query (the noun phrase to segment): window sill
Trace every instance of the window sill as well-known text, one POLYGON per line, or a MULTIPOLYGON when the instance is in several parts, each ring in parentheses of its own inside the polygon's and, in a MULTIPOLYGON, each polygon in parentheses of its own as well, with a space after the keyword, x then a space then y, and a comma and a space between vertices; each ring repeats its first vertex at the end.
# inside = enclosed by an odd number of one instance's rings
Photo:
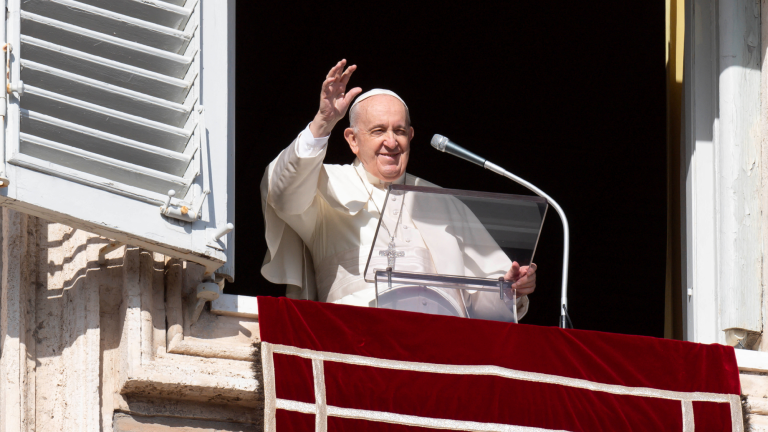
POLYGON ((738 366, 740 371, 761 372, 768 372, 768 352, 763 352, 748 350, 736 349, 735 352, 738 366))
POLYGON ((258 307, 256 297, 244 296, 239 295, 221 294, 219 298, 211 302, 211 313, 215 315, 239 317, 244 318, 258 319, 258 307))

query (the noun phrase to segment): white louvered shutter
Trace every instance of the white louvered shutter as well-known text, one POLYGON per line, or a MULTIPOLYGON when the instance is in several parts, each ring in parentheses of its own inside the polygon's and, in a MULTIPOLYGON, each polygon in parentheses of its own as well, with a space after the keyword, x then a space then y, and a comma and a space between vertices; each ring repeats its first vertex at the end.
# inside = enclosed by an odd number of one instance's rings
POLYGON ((18 91, 8 96, 4 173, 11 185, 0 190, 1 204, 131 244, 204 264, 210 270, 232 277, 234 273, 234 242, 232 233, 215 238, 234 218, 234 0, 8 0, 7 39, 13 48, 10 57, 10 85, 18 91), (176 191, 165 214, 160 214, 171 190, 176 191), (201 217, 192 217, 199 206, 201 217))

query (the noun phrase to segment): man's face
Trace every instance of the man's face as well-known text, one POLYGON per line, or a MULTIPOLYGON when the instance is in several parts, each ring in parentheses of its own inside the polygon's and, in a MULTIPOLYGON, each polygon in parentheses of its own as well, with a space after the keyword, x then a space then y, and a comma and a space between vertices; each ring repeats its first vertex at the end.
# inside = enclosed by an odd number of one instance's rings
POLYGON ((358 117, 356 130, 349 128, 343 133, 353 152, 361 161, 368 172, 381 180, 388 182, 394 181, 405 173, 410 149, 410 142, 414 134, 413 128, 408 126, 406 120, 406 110, 403 104, 397 98, 387 95, 376 95, 363 101, 356 107, 358 117))

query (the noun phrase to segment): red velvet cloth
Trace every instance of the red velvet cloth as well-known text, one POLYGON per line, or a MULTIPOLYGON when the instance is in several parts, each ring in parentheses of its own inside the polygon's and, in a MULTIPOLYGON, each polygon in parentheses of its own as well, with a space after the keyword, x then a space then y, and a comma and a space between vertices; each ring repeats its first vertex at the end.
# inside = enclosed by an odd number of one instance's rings
MULTIPOLYGON (((276 298, 259 297, 259 316, 262 341, 270 344, 307 349, 314 353, 339 353, 367 358, 444 365, 493 365, 513 371, 543 374, 547 377, 585 380, 566 385, 536 378, 517 379, 504 376, 415 371, 368 365, 326 360, 322 362, 326 406, 398 414, 426 419, 443 419, 566 431, 683 431, 682 401, 673 397, 655 395, 617 394, 601 384, 677 392, 686 395, 699 391, 721 399, 716 403, 694 398, 691 407, 696 430, 731 430, 732 395, 740 394, 738 369, 733 348, 720 345, 707 345, 644 337, 467 319, 276 298), (600 389, 583 387, 596 383, 600 389)), ((316 408, 316 390, 311 359, 292 354, 274 353, 274 394, 279 400, 303 402, 316 408)), ((400 420, 377 421, 327 413, 328 431, 417 431, 425 427, 399 424, 400 420)), ((275 412, 277 431, 315 431, 315 414, 280 408, 275 412)))

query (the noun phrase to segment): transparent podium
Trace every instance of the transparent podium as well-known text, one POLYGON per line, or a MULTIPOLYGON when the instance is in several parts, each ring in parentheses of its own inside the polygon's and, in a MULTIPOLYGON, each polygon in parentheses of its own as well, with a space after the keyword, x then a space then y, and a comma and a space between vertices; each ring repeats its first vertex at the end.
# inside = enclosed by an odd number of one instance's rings
POLYGON ((505 306, 515 302, 515 292, 511 289, 512 281, 505 281, 504 276, 516 261, 522 268, 532 262, 548 206, 546 200, 540 197, 480 192, 405 185, 391 185, 386 197, 364 272, 366 282, 374 283, 376 294, 376 307, 458 317, 496 319, 480 316, 477 297, 481 292, 485 296, 495 295, 493 302, 484 299, 485 307, 498 308, 509 307, 503 311, 513 310, 514 317, 497 318, 516 323, 516 308, 505 306))

